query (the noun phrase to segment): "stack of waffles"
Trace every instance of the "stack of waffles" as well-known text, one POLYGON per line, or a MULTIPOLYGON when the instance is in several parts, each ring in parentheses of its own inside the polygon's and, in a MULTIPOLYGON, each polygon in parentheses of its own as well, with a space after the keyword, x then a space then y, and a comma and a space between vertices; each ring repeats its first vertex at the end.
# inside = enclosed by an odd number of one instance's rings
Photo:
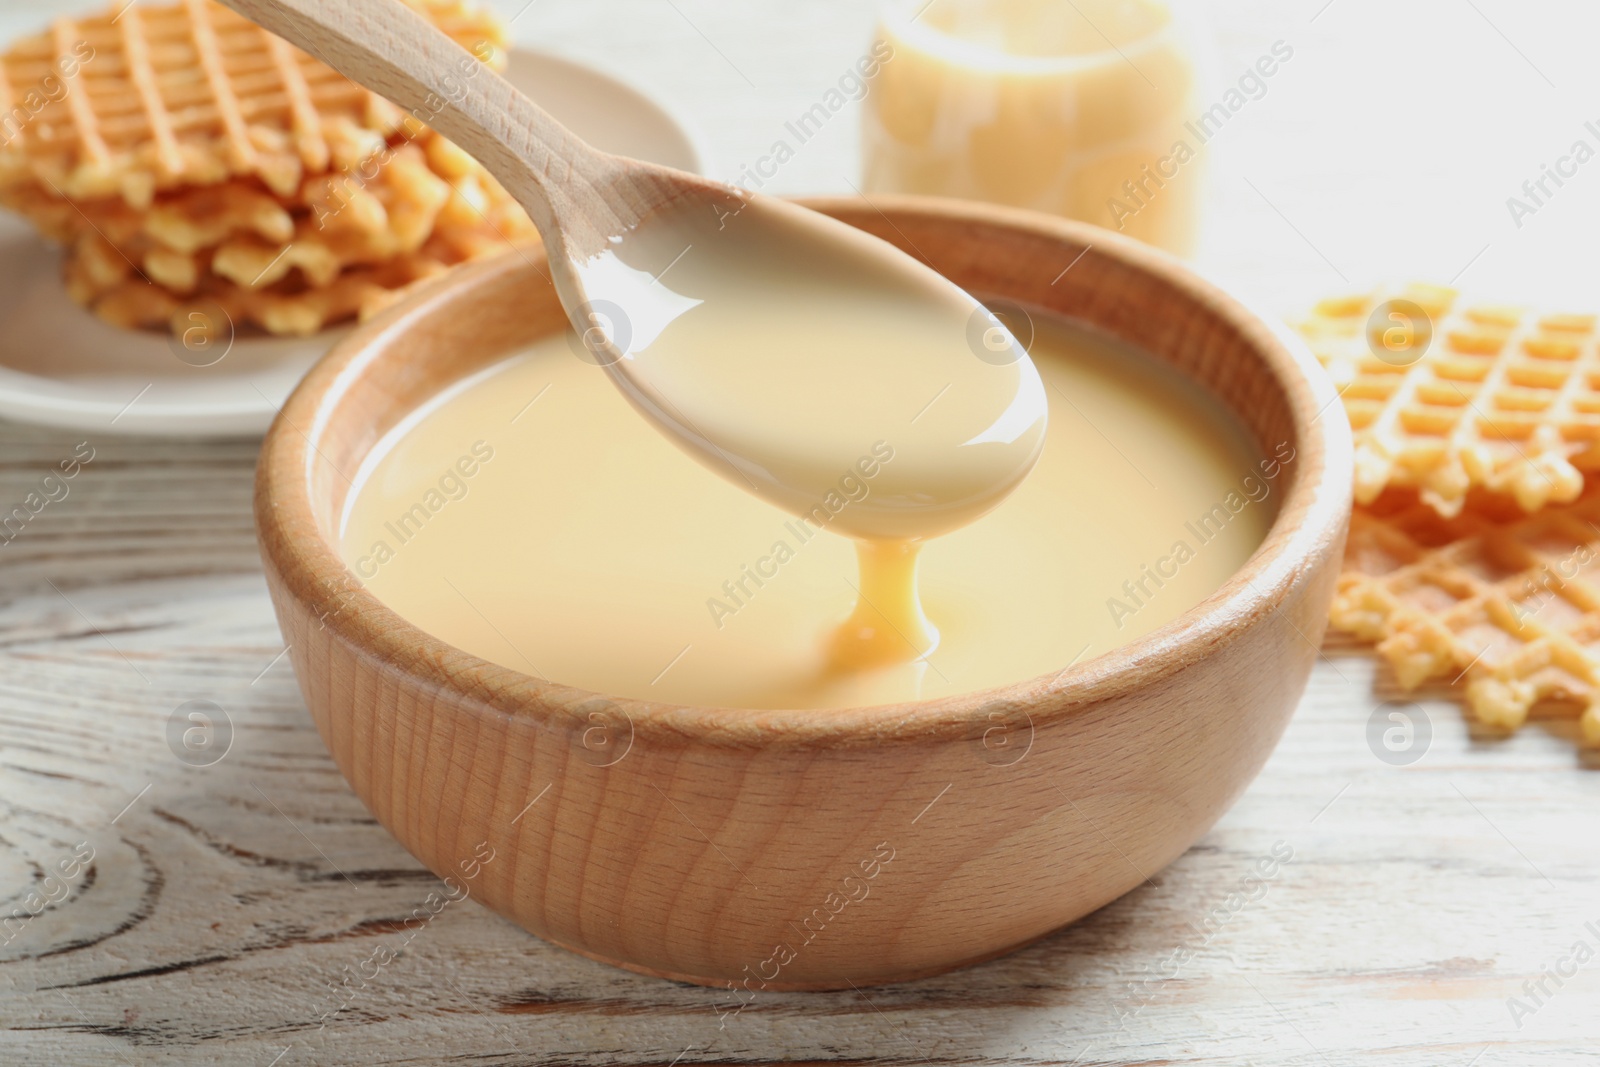
POLYGON ((1481 722, 1503 731, 1517 728, 1536 710, 1579 716, 1584 742, 1600 746, 1600 478, 1600 356, 1595 316, 1461 302, 1447 287, 1414 286, 1324 301, 1299 326, 1315 353, 1337 383, 1354 432, 1357 458, 1356 500, 1345 564, 1331 618, 1333 626, 1374 642, 1405 689, 1435 678, 1463 683, 1467 702, 1481 722))
MULTIPOLYGON (((117 0, 117 7, 98 18, 59 21, 43 34, 17 42, 0 60, 0 201, 66 247, 65 282, 73 299, 118 326, 188 329, 196 314, 224 313, 234 327, 251 325, 274 334, 307 335, 341 320, 374 313, 410 286, 460 263, 537 237, 526 215, 476 162, 426 126, 427 114, 408 114, 211 0, 144 6, 117 0)), ((504 26, 460 0, 405 0, 463 47, 460 63, 463 86, 483 68, 503 66, 504 26)))

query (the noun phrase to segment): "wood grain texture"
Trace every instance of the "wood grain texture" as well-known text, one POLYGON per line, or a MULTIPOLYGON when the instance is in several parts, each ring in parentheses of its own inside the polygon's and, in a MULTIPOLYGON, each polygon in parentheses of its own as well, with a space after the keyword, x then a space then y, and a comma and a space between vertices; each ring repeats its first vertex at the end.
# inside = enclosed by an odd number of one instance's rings
POLYGON ((460 651, 406 622, 363 589, 338 554, 337 525, 354 472, 375 440, 435 393, 559 325, 559 304, 539 265, 514 254, 449 277, 403 309, 355 332, 316 367, 285 406, 263 447, 256 502, 267 579, 306 701, 339 766, 382 824, 442 878, 471 870, 478 899, 533 932, 583 953, 649 973, 726 987, 735 1005, 770 989, 858 987, 922 976, 1005 952, 1110 902, 1177 857, 1238 795, 1270 753, 1314 660, 1348 524, 1350 444, 1331 391, 1298 348, 1170 258, 1090 227, 1015 211, 912 199, 822 202, 822 208, 925 258, 958 284, 1082 319, 1148 351, 1213 389, 1282 463, 1280 509, 1263 547, 1218 591, 1184 616, 1131 645, 1040 677, 948 699, 822 713, 681 707, 586 692, 501 667, 460 651), (1065 804, 1084 820, 1072 834, 1044 828, 1048 813, 1065 804), (961 789, 967 805, 931 808, 946 791, 961 789), (1076 263, 1070 284, 1050 285, 1066 263, 1076 263))
MULTIPOLYGON (((1251 789, 1208 836, 1151 882, 1081 922, 1005 958, 938 978, 878 990, 763 995, 723 1025, 724 993, 631 975, 546 945, 473 903, 450 904, 425 924, 412 914, 443 886, 366 814, 317 737, 287 669, 250 534, 251 445, 103 439, 67 497, 4 549, 5 597, 0 606, 0 885, 7 911, 83 840, 97 856, 66 898, 0 946, 0 1060, 8 1064, 471 1064, 868 1063, 1417 1065, 1577 1063, 1599 1037, 1596 971, 1586 968, 1517 1031, 1504 1002, 1581 936, 1597 909, 1592 821, 1600 780, 1579 766, 1567 723, 1532 728, 1507 742, 1473 737, 1442 688, 1417 697, 1434 730, 1430 751, 1413 767, 1386 766, 1367 748, 1366 722, 1377 701, 1401 696, 1359 648, 1331 642, 1281 745, 1251 789), (174 707, 193 698, 222 703, 237 729, 232 750, 214 767, 186 768, 169 750, 164 729, 174 707), (1280 841, 1294 850, 1258 901, 1232 909, 1228 897, 1280 841), (350 977, 381 945, 404 950, 362 986, 350 977)), ((17 499, 82 437, 0 425, 0 493, 17 499)), ((1058 803, 1043 825, 1064 834, 1082 830, 1077 813, 1058 803)))

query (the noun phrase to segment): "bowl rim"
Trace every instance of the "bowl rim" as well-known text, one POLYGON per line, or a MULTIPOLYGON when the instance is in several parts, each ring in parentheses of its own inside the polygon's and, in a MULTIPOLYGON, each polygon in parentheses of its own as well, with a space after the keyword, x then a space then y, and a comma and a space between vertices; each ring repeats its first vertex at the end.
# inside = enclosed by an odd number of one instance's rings
POLYGON ((894 216, 919 216, 931 222, 1019 231, 1115 259, 1178 289, 1211 311, 1252 347, 1287 399, 1296 455, 1286 467, 1292 478, 1262 543, 1221 587, 1174 619, 1137 639, 1051 674, 935 699, 831 709, 757 709, 673 704, 605 694, 543 679, 484 659, 437 638, 400 616, 367 590, 320 531, 310 474, 334 408, 396 338, 449 306, 461 294, 504 274, 536 269, 545 252, 538 248, 514 250, 453 271, 349 334, 320 359, 284 404, 262 443, 255 489, 256 530, 263 561, 284 583, 283 595, 293 596, 337 639, 432 689, 448 691, 489 713, 539 719, 566 727, 585 721, 598 699, 626 716, 632 738, 689 739, 728 745, 843 747, 936 739, 967 739, 995 707, 1023 708, 1031 730, 1070 719, 1085 709, 1167 680, 1240 638, 1279 609, 1341 541, 1349 519, 1354 447, 1337 390, 1300 337, 1167 253, 1100 227, 1022 209, 920 196, 797 197, 797 203, 825 213, 874 211, 895 227, 894 216))

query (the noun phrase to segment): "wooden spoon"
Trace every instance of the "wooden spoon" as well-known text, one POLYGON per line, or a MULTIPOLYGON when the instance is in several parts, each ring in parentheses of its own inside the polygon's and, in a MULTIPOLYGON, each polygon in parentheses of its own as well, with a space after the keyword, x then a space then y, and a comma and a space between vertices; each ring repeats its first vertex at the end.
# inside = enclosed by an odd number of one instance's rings
POLYGON ((861 539, 920 540, 963 524, 997 504, 1030 471, 1043 445, 1047 405, 1040 377, 1020 345, 976 300, 937 273, 875 237, 799 207, 675 170, 605 153, 583 142, 416 13, 395 0, 222 0, 228 6, 403 107, 477 158, 530 214, 546 245, 555 290, 584 343, 580 353, 604 366, 638 409, 707 465, 793 514, 822 512, 835 529, 861 539))

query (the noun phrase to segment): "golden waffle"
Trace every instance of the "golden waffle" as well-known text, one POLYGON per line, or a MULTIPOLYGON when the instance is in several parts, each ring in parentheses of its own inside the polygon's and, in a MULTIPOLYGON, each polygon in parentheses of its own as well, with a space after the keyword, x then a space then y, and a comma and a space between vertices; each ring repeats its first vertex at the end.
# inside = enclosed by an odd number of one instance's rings
POLYGON ((304 272, 277 271, 269 280, 264 274, 246 285, 205 267, 198 268, 192 284, 181 288, 155 283, 115 247, 93 235, 75 245, 67 258, 65 273, 69 295, 110 323, 127 328, 169 327, 178 334, 188 326, 190 311, 211 300, 221 305, 237 328, 252 325, 274 334, 309 335, 350 316, 366 318, 392 303, 406 288, 461 263, 508 249, 507 233, 531 224, 514 204, 496 206, 485 216, 470 208, 475 223, 466 225, 452 218, 437 226, 419 247, 338 271, 333 277, 311 285, 304 272))
POLYGON ((1593 315, 1541 314, 1504 306, 1459 305, 1454 289, 1415 285, 1323 301, 1299 327, 1338 387, 1356 437, 1356 502, 1372 503, 1387 486, 1411 487, 1442 516, 1456 515, 1474 486, 1512 497, 1526 511, 1575 499, 1584 485, 1581 470, 1600 466, 1600 361, 1593 315))
MULTIPOLYGON (((335 175, 307 184, 310 213, 296 220, 294 234, 286 241, 270 239, 255 228, 219 243, 211 253, 210 270, 249 289, 273 284, 297 269, 313 286, 329 284, 348 266, 377 264, 392 257, 417 251, 429 238, 475 242, 462 258, 474 258, 486 251, 475 243, 486 227, 504 244, 532 241, 537 235, 525 213, 468 157, 455 158, 457 150, 445 139, 430 134, 427 149, 411 143, 393 149, 373 180, 358 184, 346 176, 335 175)), ((146 273, 161 284, 169 284, 161 274, 163 254, 145 258, 146 273)), ((171 259, 182 269, 195 256, 171 259)))
POLYGON ((190 324, 191 311, 205 311, 213 302, 223 308, 234 327, 253 325, 278 335, 311 335, 335 322, 360 314, 363 318, 385 308, 409 286, 448 270, 453 264, 423 253, 397 257, 375 267, 347 270, 327 286, 307 288, 287 283, 252 289, 208 278, 195 292, 184 298, 130 276, 108 283, 81 259, 69 266, 68 287, 87 292, 97 314, 115 324, 131 328, 157 326, 180 332, 190 324))
MULTIPOLYGON (((122 248, 155 245, 191 254, 237 235, 251 234, 282 245, 295 238, 295 215, 312 217, 320 229, 351 225, 349 214, 372 220, 374 200, 390 202, 411 192, 414 198, 427 199, 435 191, 417 186, 438 185, 435 180, 490 182, 478 164, 449 141, 409 118, 397 143, 388 143, 354 168, 308 177, 292 197, 277 196, 249 180, 237 180, 162 193, 147 207, 135 208, 119 197, 78 200, 64 199, 44 187, 28 183, 0 188, 0 204, 25 216, 45 235, 66 244, 91 231, 122 248), (425 167, 417 152, 425 154, 425 167)), ((369 228, 378 230, 383 224, 381 211, 369 228)))
POLYGON ((45 195, 12 204, 51 237, 70 244, 107 242, 152 280, 179 293, 189 292, 207 268, 244 286, 270 285, 298 267, 313 284, 329 284, 345 266, 374 263, 419 248, 438 224, 475 228, 489 215, 503 220, 503 236, 516 243, 536 236, 526 216, 477 165, 447 141, 430 132, 419 142, 391 147, 370 180, 359 182, 341 172, 306 180, 298 203, 285 203, 257 189, 233 182, 160 197, 148 212, 131 209, 120 198, 77 205, 45 195))
MULTIPOLYGON (((58 23, 49 35, 22 43, 0 63, 0 87, 60 65, 69 41, 93 42, 74 83, 0 149, 0 201, 69 247, 63 270, 71 296, 107 320, 128 327, 168 326, 182 332, 197 301, 221 304, 238 325, 253 324, 274 333, 306 334, 353 314, 370 315, 406 287, 461 262, 537 237, 526 215, 471 157, 425 126, 208 0, 187 0, 174 6, 136 8, 83 23, 58 23), (131 104, 119 111, 104 98, 154 84, 156 108, 145 107, 144 143, 130 126, 131 104), (228 100, 237 105, 255 154, 251 166, 220 165, 239 124, 226 119, 228 100), (97 141, 120 145, 114 183, 84 164, 97 141), (162 149, 164 128, 181 132, 176 166, 162 149), (163 121, 159 108, 176 100, 189 110, 163 121), (116 25, 120 52, 104 48, 109 25, 116 25), (77 93, 66 142, 58 127, 77 93), (203 82, 212 95, 196 103, 194 81, 203 82), (275 89, 261 80, 276 71, 275 89)), ((504 29, 489 15, 477 15, 459 0, 406 0, 489 65, 503 66, 504 29)))
MULTIPOLYGON (((295 235, 294 209, 302 205, 283 200, 248 182, 228 182, 160 195, 149 209, 133 209, 121 197, 80 202, 67 201, 38 186, 17 186, 0 191, 0 203, 28 219, 45 236, 68 245, 86 233, 95 233, 120 247, 135 247, 141 242, 191 254, 236 234, 253 233, 265 239, 286 242, 295 235)), ((322 182, 335 181, 333 176, 324 176, 322 182)))
MULTIPOLYGON (((319 227, 310 211, 296 215, 273 199, 231 183, 199 190, 171 203, 158 202, 150 212, 133 212, 116 200, 114 211, 81 216, 86 224, 52 231, 76 250, 107 249, 139 270, 146 278, 178 294, 191 292, 208 271, 250 288, 274 284, 297 268, 311 285, 329 285, 346 266, 376 263, 421 247, 453 194, 451 184, 431 171, 416 146, 406 146, 380 179, 355 194, 344 194, 343 208, 319 227)), ((322 178, 313 181, 327 185, 336 179, 322 178)))
POLYGON ((305 334, 359 312, 364 318, 391 301, 379 299, 371 279, 386 292, 456 264, 537 240, 537 234, 524 211, 495 183, 480 173, 448 180, 420 166, 415 174, 398 162, 383 172, 398 181, 343 194, 343 208, 320 230, 309 215, 291 219, 295 236, 281 245, 250 231, 190 254, 138 236, 121 244, 107 240, 99 229, 84 230, 69 249, 65 267, 69 295, 107 321, 126 327, 182 326, 189 297, 214 297, 229 309, 237 307, 236 324, 251 323, 273 333, 305 334), (354 269, 363 271, 355 283, 343 284, 354 269), (397 271, 364 270, 399 263, 397 271), (265 294, 261 300, 245 299, 252 290, 265 294))
MULTIPOLYGON (((80 200, 119 196, 134 208, 149 207, 159 191, 220 183, 232 178, 253 178, 281 197, 294 197, 306 175, 351 168, 379 151, 400 128, 403 112, 213 0, 184 0, 162 7, 135 6, 78 21, 62 18, 47 32, 17 42, 0 61, 0 115, 21 107, 28 120, 17 124, 0 149, 0 188, 36 184, 59 197, 80 200), (64 85, 58 99, 49 87, 64 85)), ((457 0, 407 0, 482 60, 499 61, 505 43, 501 23, 457 0)))
POLYGON ((1467 679, 1467 701, 1480 721, 1506 731, 1521 726, 1534 706, 1547 701, 1580 708, 1584 743, 1600 746, 1600 487, 1592 487, 1574 502, 1523 515, 1513 506, 1472 507, 1446 518, 1408 493, 1388 493, 1371 508, 1358 506, 1354 511, 1344 570, 1330 617, 1333 626, 1374 642, 1406 689, 1433 678, 1467 679))

